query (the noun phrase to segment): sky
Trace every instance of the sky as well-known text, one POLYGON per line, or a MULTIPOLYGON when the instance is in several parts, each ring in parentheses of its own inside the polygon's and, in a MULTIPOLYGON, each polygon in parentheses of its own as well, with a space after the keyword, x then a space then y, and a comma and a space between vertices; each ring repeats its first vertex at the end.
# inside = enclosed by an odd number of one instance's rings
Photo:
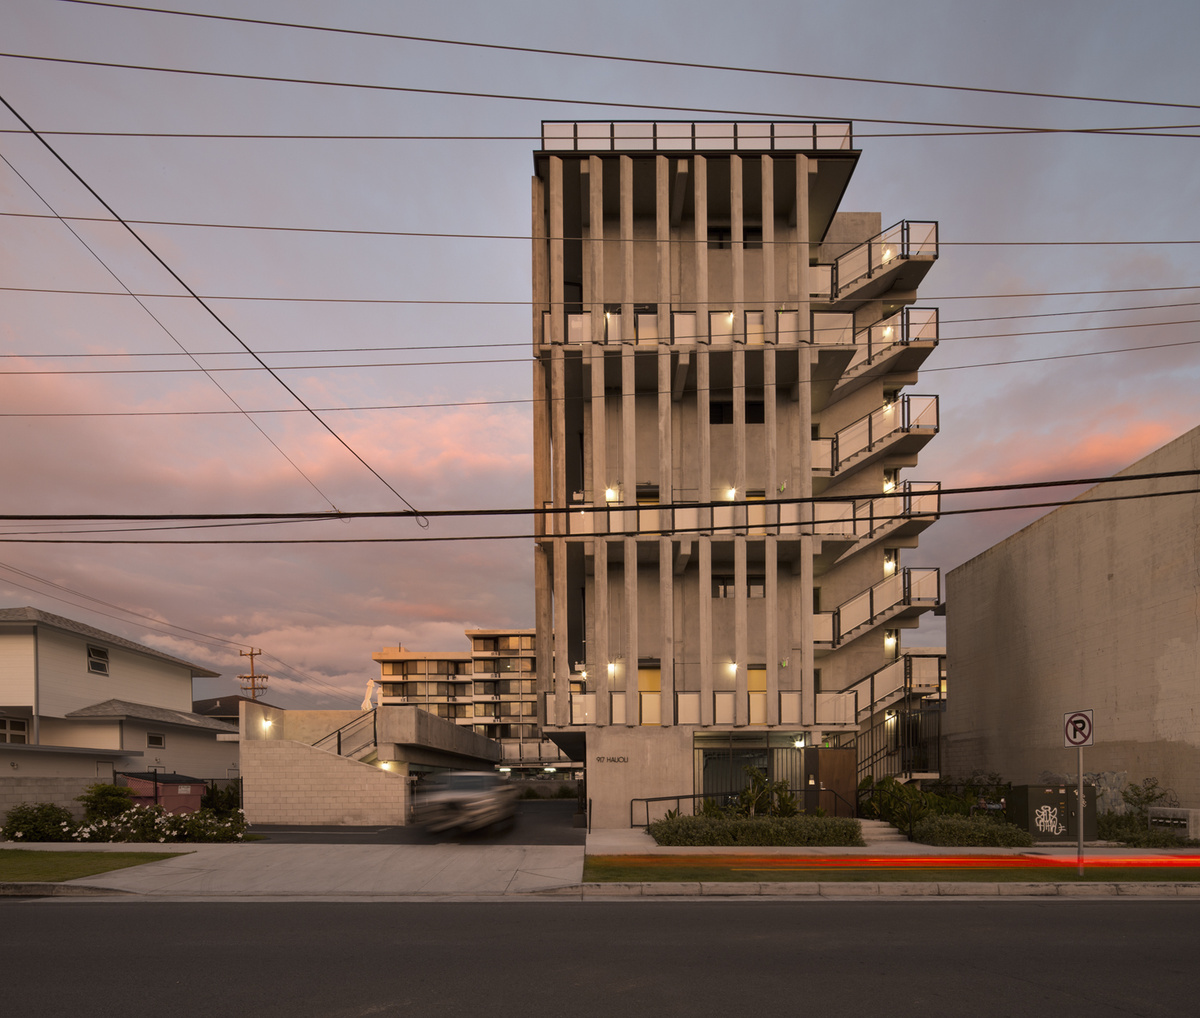
MULTIPOLYGON (((1200 101, 1194 54, 1200 7, 1190 0, 985 3, 773 0, 658 2, 359 2, 337 6, 300 0, 160 0, 160 9, 415 37, 426 41, 234 22, 58 0, 7 0, 0 15, 0 95, 222 320, 213 319, 7 109, 0 119, 0 515, 321 512, 331 510, 528 508, 532 499, 529 183, 541 119, 851 119, 862 156, 841 208, 940 223, 941 249, 918 304, 940 308, 942 340, 912 391, 940 395, 941 431, 906 477, 956 487, 1107 475, 1200 423, 1200 175, 1195 172, 1200 101), (743 68, 687 68, 449 45, 482 43, 743 68), (277 379, 252 360, 221 322, 276 371, 277 379), (992 94, 971 89, 1051 93, 1079 99, 992 94), (307 414, 283 383, 318 411, 332 432, 307 414)), ((267 700, 285 707, 350 707, 360 700, 380 648, 466 649, 463 629, 533 625, 533 565, 523 519, 333 521, 116 533, 125 524, 0 523, 0 605, 35 604, 223 673, 194 685, 197 698, 235 692, 252 646, 270 677, 267 700), (89 543, 125 541, 267 541, 256 544, 89 543)), ((1032 509, 944 517, 903 561, 948 571, 1037 518, 1032 509)), ((944 509, 1028 501, 1020 494, 946 498, 944 509)), ((927 619, 906 646, 943 644, 941 620, 927 619)))

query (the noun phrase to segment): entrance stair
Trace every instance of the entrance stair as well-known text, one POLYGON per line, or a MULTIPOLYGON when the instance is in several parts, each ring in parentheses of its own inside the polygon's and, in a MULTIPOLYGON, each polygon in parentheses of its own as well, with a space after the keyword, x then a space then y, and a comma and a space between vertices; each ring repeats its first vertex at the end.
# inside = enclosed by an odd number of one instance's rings
POLYGON ((868 847, 874 845, 900 843, 907 843, 907 837, 895 827, 885 821, 864 819, 860 820, 863 838, 868 847))

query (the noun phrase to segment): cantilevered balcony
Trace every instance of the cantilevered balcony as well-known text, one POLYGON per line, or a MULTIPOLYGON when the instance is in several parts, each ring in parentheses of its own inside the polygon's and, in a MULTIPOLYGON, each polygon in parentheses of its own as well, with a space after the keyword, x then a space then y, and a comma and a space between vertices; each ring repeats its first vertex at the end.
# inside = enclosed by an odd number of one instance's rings
POLYGON ((937 519, 940 508, 940 482, 906 481, 889 493, 872 499, 814 503, 812 533, 822 538, 821 565, 827 568, 886 538, 912 539, 937 519))
POLYGON ((935 568, 904 568, 854 596, 830 612, 814 613, 814 645, 818 652, 832 651, 886 623, 899 618, 912 618, 936 606, 940 600, 940 571, 935 568))
MULTIPOLYGON (((895 314, 865 329, 860 330, 854 334, 854 353, 849 363, 843 370, 832 392, 831 401, 838 400, 873 380, 889 375, 914 375, 939 342, 938 310, 934 308, 905 307, 895 314)), ((832 314, 828 318, 840 317, 832 314)))
POLYGON ((810 288, 813 292, 813 299, 835 304, 845 300, 863 301, 878 298, 893 290, 906 292, 914 290, 938 256, 938 223, 932 222, 902 221, 840 256, 828 266, 814 266, 810 273, 810 288))
POLYGON ((840 692, 815 693, 816 724, 857 726, 878 712, 910 696, 940 696, 945 654, 940 651, 925 651, 915 650, 906 653, 840 692))
MULTIPOLYGON (((835 479, 885 455, 912 455, 919 451, 939 429, 938 396, 904 395, 841 429, 833 437, 814 439, 812 443, 812 460, 814 479, 835 479)), ((814 489, 826 487, 815 483, 814 489)))

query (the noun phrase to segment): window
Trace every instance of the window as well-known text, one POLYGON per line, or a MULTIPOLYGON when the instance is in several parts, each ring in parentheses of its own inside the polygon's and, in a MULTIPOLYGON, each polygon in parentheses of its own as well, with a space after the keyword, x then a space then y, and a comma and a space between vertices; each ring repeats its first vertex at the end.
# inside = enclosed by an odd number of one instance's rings
MULTIPOLYGON (((717 250, 730 249, 732 240, 732 231, 730 227, 720 227, 708 226, 708 250, 717 250)), ((761 230, 760 232, 760 243, 761 241, 761 230)))
POLYGON ((636 487, 636 500, 639 505, 658 504, 660 497, 659 488, 658 484, 640 483, 636 487))
POLYGON ((88 671, 95 674, 105 675, 109 675, 109 654, 106 648, 88 645, 87 649, 88 671))
POLYGON ((27 743, 27 736, 28 722, 22 719, 8 718, 0 718, 0 743, 21 744, 27 743))
POLYGON ((748 401, 745 403, 746 424, 761 424, 765 423, 765 405, 764 401, 748 401))
POLYGON ((717 575, 713 574, 713 597, 724 599, 735 597, 735 583, 733 575, 717 575))
POLYGON ((765 577, 761 575, 752 575, 748 577, 748 598, 765 598, 765 577))
POLYGON ((726 401, 712 400, 709 404, 709 420, 711 425, 722 424, 731 424, 734 422, 732 401, 726 401))
POLYGON ((743 225, 743 245, 744 249, 749 250, 756 249, 761 250, 763 246, 763 230, 761 226, 753 226, 743 225))
POLYGON ((165 747, 165 736, 161 734, 147 733, 147 748, 153 749, 165 747))

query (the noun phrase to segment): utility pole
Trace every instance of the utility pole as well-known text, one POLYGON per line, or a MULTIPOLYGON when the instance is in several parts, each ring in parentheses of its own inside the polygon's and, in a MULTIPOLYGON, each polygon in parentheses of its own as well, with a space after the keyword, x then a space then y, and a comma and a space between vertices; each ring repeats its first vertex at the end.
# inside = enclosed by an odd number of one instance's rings
POLYGON ((250 673, 246 675, 239 675, 238 679, 242 681, 242 691, 249 694, 251 700, 257 701, 260 692, 264 692, 270 676, 263 674, 256 674, 254 658, 262 653, 261 649, 252 648, 248 651, 239 651, 240 655, 251 658, 250 673))

